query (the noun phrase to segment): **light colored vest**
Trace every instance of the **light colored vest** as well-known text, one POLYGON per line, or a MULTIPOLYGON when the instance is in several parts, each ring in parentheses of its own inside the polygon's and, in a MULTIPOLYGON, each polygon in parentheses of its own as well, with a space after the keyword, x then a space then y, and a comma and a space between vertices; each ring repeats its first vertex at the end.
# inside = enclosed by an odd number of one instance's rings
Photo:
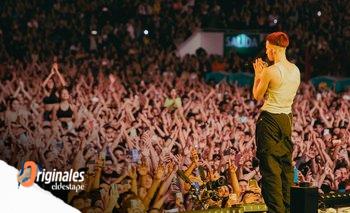
POLYGON ((262 106, 261 110, 270 112, 271 113, 283 113, 288 114, 292 112, 292 104, 300 83, 300 72, 297 66, 290 70, 286 70, 288 69, 280 63, 276 63, 275 65, 279 71, 281 76, 281 84, 275 87, 269 86, 267 90, 267 98, 262 106))

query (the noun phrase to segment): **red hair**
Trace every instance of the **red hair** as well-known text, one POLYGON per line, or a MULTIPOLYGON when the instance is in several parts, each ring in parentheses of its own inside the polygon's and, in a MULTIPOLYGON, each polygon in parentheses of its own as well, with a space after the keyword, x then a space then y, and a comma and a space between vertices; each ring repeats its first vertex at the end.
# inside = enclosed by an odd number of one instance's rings
POLYGON ((289 39, 286 33, 282 32, 272 32, 274 33, 270 33, 266 38, 267 41, 269 41, 269 43, 277 46, 284 47, 284 48, 288 47, 289 43, 289 39))

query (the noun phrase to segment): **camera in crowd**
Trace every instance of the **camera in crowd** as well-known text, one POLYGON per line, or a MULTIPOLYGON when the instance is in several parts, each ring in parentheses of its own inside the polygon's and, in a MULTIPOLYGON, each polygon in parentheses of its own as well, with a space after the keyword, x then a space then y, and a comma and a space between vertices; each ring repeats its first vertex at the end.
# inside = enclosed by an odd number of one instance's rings
POLYGON ((207 190, 203 192, 202 197, 203 200, 207 200, 210 199, 214 201, 219 201, 220 199, 220 197, 216 191, 208 190, 207 190))
POLYGON ((220 177, 220 178, 214 181, 211 181, 206 184, 207 189, 210 190, 216 190, 218 188, 227 184, 225 179, 222 177, 220 177))

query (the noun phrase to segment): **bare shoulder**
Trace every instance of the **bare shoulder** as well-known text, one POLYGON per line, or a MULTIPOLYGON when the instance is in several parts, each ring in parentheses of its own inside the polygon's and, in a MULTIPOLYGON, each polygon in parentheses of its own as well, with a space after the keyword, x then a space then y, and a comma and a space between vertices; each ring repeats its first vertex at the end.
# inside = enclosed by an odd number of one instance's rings
POLYGON ((271 83, 273 85, 278 85, 281 80, 281 76, 276 65, 272 65, 266 68, 265 68, 264 72, 263 77, 267 83, 268 82, 271 83))
POLYGON ((267 75, 271 77, 276 77, 274 76, 278 75, 278 69, 276 65, 272 65, 268 67, 265 69, 266 76, 267 75))
POLYGON ((287 68, 291 69, 290 70, 294 69, 298 69, 299 70, 297 66, 295 66, 297 65, 293 63, 288 61, 287 65, 286 63, 287 68))

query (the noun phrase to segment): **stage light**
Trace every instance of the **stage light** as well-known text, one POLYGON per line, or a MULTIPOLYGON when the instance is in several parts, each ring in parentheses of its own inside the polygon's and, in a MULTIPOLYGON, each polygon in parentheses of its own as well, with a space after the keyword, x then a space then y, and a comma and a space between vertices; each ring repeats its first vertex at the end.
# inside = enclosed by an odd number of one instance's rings
POLYGON ((146 35, 148 35, 149 31, 148 30, 144 30, 143 34, 144 33, 146 35))
POLYGON ((322 15, 321 11, 318 11, 317 13, 317 17, 318 15, 319 17, 322 15))
POLYGON ((274 24, 277 24, 278 20, 276 19, 273 20, 274 24))

